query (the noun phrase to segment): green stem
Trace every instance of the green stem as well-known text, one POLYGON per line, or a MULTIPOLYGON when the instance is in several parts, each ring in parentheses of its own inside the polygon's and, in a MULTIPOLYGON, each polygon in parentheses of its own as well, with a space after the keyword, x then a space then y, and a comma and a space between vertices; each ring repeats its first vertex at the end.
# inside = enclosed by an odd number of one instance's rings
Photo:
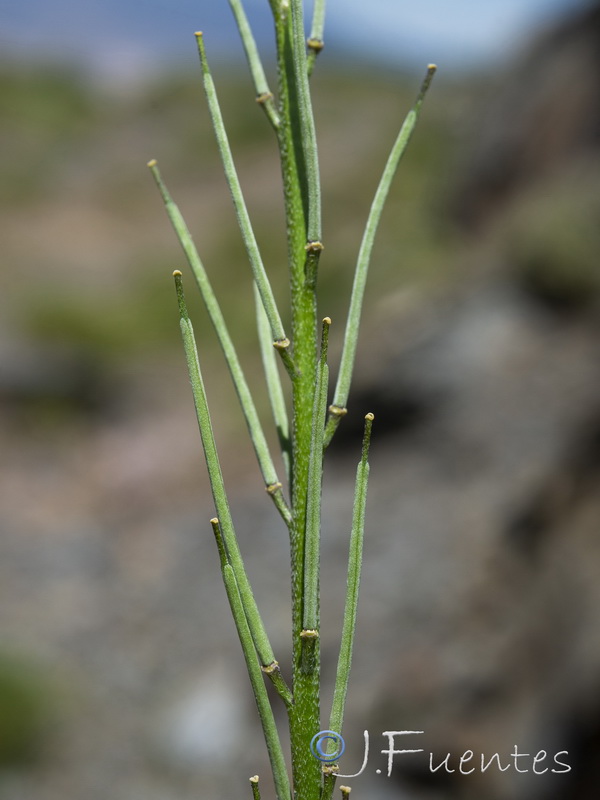
POLYGON ((307 238, 309 244, 321 241, 321 198, 317 143, 307 70, 307 59, 305 42, 302 0, 291 0, 292 36, 292 47, 294 74, 297 91, 298 107, 300 119, 300 128, 305 165, 308 201, 307 238))
POLYGON ((294 705, 289 714, 294 796, 296 800, 318 800, 321 786, 320 763, 310 754, 310 740, 319 730, 319 671, 305 672, 303 637, 303 595, 304 541, 306 526, 307 485, 312 425, 312 405, 316 367, 316 302, 314 286, 307 285, 305 273, 308 205, 306 170, 298 113, 299 102, 292 52, 292 34, 289 7, 281 7, 275 18, 281 125, 278 134, 284 192, 292 305, 292 337, 294 344, 294 360, 298 370, 292 381, 293 399, 293 449, 291 561, 293 653, 292 657, 294 705))
POLYGON ((156 161, 152 160, 148 165, 156 182, 164 202, 167 213, 191 268, 226 360, 248 429, 266 489, 287 525, 291 526, 291 512, 285 501, 281 486, 259 418, 256 408, 218 302, 189 231, 179 209, 173 201, 162 179, 156 161))
MULTIPOLYGON (((268 676, 287 708, 291 706, 293 702, 293 698, 290 690, 282 676, 278 662, 274 660, 272 663, 266 666, 261 664, 261 671, 268 676)), ((219 519, 216 517, 210 520, 216 542, 222 570, 226 564, 232 565, 231 563, 226 545, 223 536, 219 519)), ((252 612, 244 607, 244 612, 247 620, 252 612)))
POLYGON ((321 352, 314 393, 312 434, 308 478, 307 516, 304 562, 304 590, 303 629, 319 631, 319 582, 321 503, 323 468, 323 440, 327 403, 328 378, 327 354, 329 330, 332 321, 327 317, 323 320, 321 352))
POLYGON ((193 329, 185 302, 181 272, 177 270, 173 273, 178 299, 181 331, 197 417, 215 506, 220 522, 228 560, 234 572, 243 601, 256 650, 263 666, 269 666, 276 660, 259 613, 245 569, 235 533, 214 438, 209 410, 197 352, 193 329))
POLYGON ((277 342, 289 344, 283 326, 268 277, 265 270, 256 240, 235 167, 214 84, 207 60, 202 34, 197 32, 196 37, 202 67, 204 86, 210 114, 227 180, 232 197, 239 225, 258 289, 268 318, 273 338, 277 342))
POLYGON ((349 393, 356 353, 357 342, 365 288, 374 241, 391 184, 402 156, 406 150, 409 141, 416 125, 422 104, 436 69, 436 65, 429 65, 426 75, 415 103, 405 119, 388 159, 372 204, 358 255, 341 360, 335 392, 325 437, 325 447, 329 444, 345 411, 349 393))
POLYGON ((286 473, 291 483, 291 444, 289 422, 285 399, 272 341, 268 320, 264 311, 256 285, 254 283, 254 288, 258 335, 270 404, 279 440, 286 473))
MULTIPOLYGON (((349 552, 347 586, 341 642, 332 706, 329 724, 329 729, 341 734, 353 650, 362 562, 366 500, 369 471, 368 458, 373 418, 373 414, 369 413, 365 417, 365 422, 361 460, 357 468, 352 525, 349 552)), ((331 800, 335 784, 335 774, 332 772, 327 774, 324 784, 323 792, 320 800, 331 800)))
POLYGON ((259 776, 255 775, 248 780, 250 780, 253 796, 253 800, 261 800, 261 795, 259 785, 259 776))
POLYGON ((255 87, 258 102, 263 108, 273 128, 277 130, 280 124, 279 116, 275 107, 273 96, 270 90, 254 37, 242 4, 241 0, 229 0, 242 41, 255 87))
POLYGON ((217 540, 221 562, 221 568, 224 584, 246 664, 268 752, 278 800, 291 800, 289 780, 279 736, 259 663, 257 658, 252 635, 249 626, 246 611, 234 570, 228 559, 226 546, 223 542, 218 519, 212 519, 211 523, 217 540))
POLYGON ((269 0, 269 2, 274 18, 278 18, 281 14, 281 10, 282 0, 269 0))
POLYGON ((332 764, 323 767, 323 789, 320 800, 331 800, 335 786, 337 776, 336 774, 337 764, 332 764))
POLYGON ((317 58, 324 46, 323 34, 324 30, 325 14, 325 0, 314 0, 312 25, 310 35, 306 43, 308 48, 307 65, 309 78, 312 73, 317 58))
POLYGON ((368 458, 372 424, 374 417, 372 413, 366 415, 363 441, 362 456, 357 468, 352 525, 349 552, 347 587, 341 642, 329 728, 341 734, 348 683, 351 664, 355 631, 363 549, 366 500, 369 471, 368 458))

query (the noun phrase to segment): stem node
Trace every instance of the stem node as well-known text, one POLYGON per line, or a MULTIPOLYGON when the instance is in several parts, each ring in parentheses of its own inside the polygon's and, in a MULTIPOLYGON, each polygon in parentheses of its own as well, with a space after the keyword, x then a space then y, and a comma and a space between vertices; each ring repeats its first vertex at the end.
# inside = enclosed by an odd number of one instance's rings
POLYGON ((261 795, 259 787, 259 776, 255 775, 249 779, 251 786, 253 794, 253 800, 261 800, 261 795))
POLYGON ((292 358, 289 352, 290 344, 290 340, 286 337, 284 338, 275 340, 273 343, 273 347, 277 350, 288 373, 292 379, 298 375, 299 371, 292 358))
POLYGON ((324 48, 324 43, 321 39, 309 38, 307 40, 307 48, 317 54, 324 48))
POLYGON ((263 105, 273 100, 275 96, 270 92, 264 92, 256 96, 256 102, 261 105, 263 105))

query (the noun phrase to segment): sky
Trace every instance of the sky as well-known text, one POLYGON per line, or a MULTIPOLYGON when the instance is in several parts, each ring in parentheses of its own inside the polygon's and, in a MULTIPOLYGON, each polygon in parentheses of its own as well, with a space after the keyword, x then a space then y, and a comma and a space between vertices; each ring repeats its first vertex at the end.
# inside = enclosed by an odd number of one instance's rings
MULTIPOLYGON (((118 80, 175 66, 197 63, 192 33, 198 29, 204 30, 208 49, 226 58, 241 51, 227 0, 17 0, 0 0, 0 51, 27 61, 52 57, 118 80)), ((498 62, 512 53, 536 31, 542 29, 568 9, 586 5, 586 0, 387 0, 327 0, 326 43, 332 52, 417 69, 431 61, 447 66, 452 71, 498 62)), ((268 0, 245 0, 245 7, 254 27, 257 38, 268 49, 272 27, 268 0)), ((308 13, 312 3, 306 3, 308 13)))

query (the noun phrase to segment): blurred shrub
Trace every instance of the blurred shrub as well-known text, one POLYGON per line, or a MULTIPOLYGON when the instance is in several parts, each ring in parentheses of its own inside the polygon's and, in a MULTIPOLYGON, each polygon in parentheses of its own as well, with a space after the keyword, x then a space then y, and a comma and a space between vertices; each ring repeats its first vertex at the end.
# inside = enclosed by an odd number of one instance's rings
POLYGON ((71 72, 62 72, 54 68, 23 71, 6 67, 0 70, 0 116, 3 122, 0 132, 0 203, 21 204, 38 196, 45 190, 51 190, 53 180, 71 156, 72 147, 85 131, 92 129, 98 108, 90 94, 71 72))
POLYGON ((0 652, 0 768, 11 768, 17 766, 24 766, 35 761, 39 755, 44 735, 49 719, 51 703, 49 687, 39 670, 26 660, 0 652))
POLYGON ((507 237, 510 259, 518 277, 530 292, 555 309, 568 311, 597 305, 600 294, 600 163, 591 159, 562 171, 539 183, 518 202, 511 215, 507 237))

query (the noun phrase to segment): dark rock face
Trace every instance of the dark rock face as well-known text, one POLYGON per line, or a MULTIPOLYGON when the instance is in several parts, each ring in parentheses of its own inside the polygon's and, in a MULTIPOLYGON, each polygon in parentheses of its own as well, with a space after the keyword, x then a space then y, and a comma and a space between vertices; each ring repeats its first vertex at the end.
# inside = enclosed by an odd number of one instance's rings
POLYGON ((567 160, 597 153, 600 146, 600 5, 595 1, 586 9, 543 36, 514 67, 498 89, 497 95, 490 104, 473 145, 472 155, 456 196, 455 217, 466 227, 482 225, 527 184, 563 166, 567 160))
MULTIPOLYGON (((365 587, 376 586, 377 595, 391 598, 389 613, 382 626, 390 631, 381 690, 377 692, 382 729, 425 730, 428 744, 436 754, 473 752, 510 756, 516 743, 524 754, 566 750, 579 768, 564 776, 530 776, 492 771, 467 778, 411 766, 409 777, 437 788, 440 797, 578 797, 572 783, 594 764, 584 754, 595 724, 600 648, 597 640, 599 529, 600 350, 593 322, 581 320, 560 324, 508 284, 496 281, 479 287, 445 313, 438 330, 412 351, 398 356, 389 373, 402 375, 402 380, 387 387, 385 403, 391 405, 407 386, 412 397, 420 397, 429 414, 426 424, 396 434, 392 428, 372 457, 374 473, 388 476, 383 486, 374 481, 369 520, 371 530, 387 537, 366 560, 365 587)), ((382 628, 373 625, 367 636, 375 653, 382 628)), ((377 409, 377 392, 370 397, 369 408, 377 409)))
MULTIPOLYGON (((368 525, 382 537, 367 554, 364 587, 375 586, 378 596, 391 598, 388 610, 360 632, 376 653, 382 627, 390 632, 377 669, 382 684, 365 691, 379 708, 376 730, 425 730, 423 737, 394 743, 396 748, 423 748, 426 753, 396 756, 394 772, 409 797, 503 800, 584 800, 596 796, 600 770, 596 749, 600 722, 600 357, 600 241, 594 231, 600 230, 600 8, 596 4, 540 39, 493 102, 456 202, 461 223, 477 233, 479 244, 493 234, 495 264, 442 304, 422 308, 418 316, 430 322, 388 357, 381 380, 362 385, 354 400, 381 417, 373 460, 374 482, 368 525), (507 770, 481 768, 481 755, 497 754, 507 770), (471 750, 473 773, 461 774, 460 756, 471 750), (449 763, 433 773, 427 759, 431 751, 435 767, 450 753, 449 763), (580 246, 562 245, 573 230, 580 246), (546 761, 534 765, 534 756, 546 750, 546 761)), ((395 797, 399 786, 381 788, 381 778, 373 790, 395 797)))

